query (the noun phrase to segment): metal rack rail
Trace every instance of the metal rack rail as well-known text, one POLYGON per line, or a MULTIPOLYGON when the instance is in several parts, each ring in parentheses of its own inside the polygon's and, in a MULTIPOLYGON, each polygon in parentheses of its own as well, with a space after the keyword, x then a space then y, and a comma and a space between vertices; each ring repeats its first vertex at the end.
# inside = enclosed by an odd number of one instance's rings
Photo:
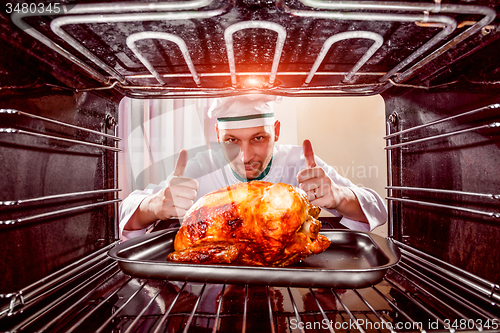
POLYGON ((77 192, 60 194, 56 195, 52 195, 35 198, 24 199, 7 201, 0 201, 0 206, 15 206, 33 204, 39 204, 45 201, 61 199, 67 199, 74 198, 82 196, 95 195, 110 193, 113 193, 121 191, 121 189, 105 189, 99 190, 77 192))
POLYGON ((500 199, 500 194, 493 194, 479 193, 463 191, 451 190, 440 189, 430 188, 412 187, 404 186, 387 186, 385 188, 390 190, 413 191, 435 193, 454 195, 470 196, 498 200, 500 199))
MULTIPOLYGON (((54 210, 25 217, 5 220, 0 221, 0 226, 9 226, 22 224, 59 216, 83 211, 111 204, 116 204, 121 201, 115 194, 121 190, 117 188, 111 189, 103 189, 51 195, 33 198, 0 201, 0 207, 10 208, 19 206, 30 205, 39 205, 47 202, 53 200, 81 198, 87 196, 91 196, 114 193, 114 200, 103 201, 62 209, 54 210)), ((116 154, 122 149, 115 147, 116 143, 122 139, 116 136, 48 118, 13 109, 0 109, 0 116, 7 117, 19 116, 39 120, 59 126, 96 135, 113 140, 114 145, 110 146, 101 144, 41 133, 14 128, 0 128, 0 133, 5 134, 15 134, 28 135, 41 138, 61 141, 74 144, 89 146, 101 149, 110 150, 116 154)))
POLYGON ((461 207, 430 202, 418 200, 406 199, 404 198, 386 197, 387 200, 415 204, 423 206, 429 206, 438 208, 442 208, 452 210, 480 215, 497 219, 500 219, 500 212, 488 212, 480 210, 461 207))
POLYGON ((48 139, 62 141, 64 142, 78 144, 98 148, 110 150, 114 152, 118 152, 122 150, 121 149, 100 144, 92 143, 79 140, 71 139, 55 136, 43 134, 35 132, 18 129, 12 128, 0 128, 0 133, 11 134, 22 134, 48 139))
POLYGON ((7 226, 17 225, 25 223, 33 222, 45 219, 77 212, 88 210, 93 208, 107 205, 114 204, 121 202, 121 199, 115 199, 111 200, 73 207, 64 209, 56 210, 45 213, 15 219, 7 220, 0 221, 0 225, 7 226))
POLYGON ((410 145, 424 142, 432 140, 444 138, 455 135, 481 130, 485 129, 498 128, 500 127, 500 122, 492 122, 492 123, 465 129, 442 134, 434 135, 423 138, 413 140, 401 143, 396 144, 392 144, 385 147, 386 150, 391 149, 398 148, 410 145))
POLYGON ((496 103, 492 104, 462 113, 452 116, 433 121, 396 132, 390 134, 384 137, 386 140, 405 134, 431 126, 436 125, 441 123, 458 119, 464 117, 469 116, 486 111, 491 111, 492 109, 496 109, 500 108, 500 104, 496 103))
MULTIPOLYGON (((462 119, 469 116, 482 115, 487 115, 486 113, 496 109, 500 108, 500 104, 496 103, 465 112, 412 127, 392 133, 390 133, 390 127, 388 124, 387 131, 389 134, 383 138, 388 142, 385 148, 388 153, 388 160, 389 172, 393 173, 392 164, 392 158, 390 154, 391 150, 428 141, 481 130, 500 127, 500 122, 496 121, 490 121, 486 124, 439 134, 432 135, 408 141, 392 144, 391 140, 400 137, 405 134, 418 131, 433 126, 462 119)), ((488 193, 478 193, 467 191, 452 190, 448 189, 427 188, 407 186, 393 186, 390 178, 390 183, 386 188, 389 192, 389 196, 385 198, 391 203, 398 202, 418 205, 468 213, 496 219, 500 219, 500 212, 494 211, 487 211, 459 206, 426 201, 409 197, 401 197, 403 192, 409 192, 413 193, 417 192, 441 194, 446 195, 459 195, 463 197, 473 197, 481 199, 489 199, 496 200, 500 199, 500 194, 488 193), (394 191, 400 191, 400 197, 394 197, 394 191)))
MULTIPOLYGON (((73 139, 41 133, 25 130, 14 128, 0 128, 0 133, 9 134, 22 134, 48 139, 61 141, 69 143, 84 145, 102 149, 110 150, 114 152, 118 152, 122 150, 116 147, 73 139)), ((74 125, 44 117, 13 109, 0 109, 0 115, 6 117, 16 115, 27 117, 48 122, 53 124, 94 134, 114 140, 115 142, 122 140, 119 137, 96 131, 79 126, 74 125)))

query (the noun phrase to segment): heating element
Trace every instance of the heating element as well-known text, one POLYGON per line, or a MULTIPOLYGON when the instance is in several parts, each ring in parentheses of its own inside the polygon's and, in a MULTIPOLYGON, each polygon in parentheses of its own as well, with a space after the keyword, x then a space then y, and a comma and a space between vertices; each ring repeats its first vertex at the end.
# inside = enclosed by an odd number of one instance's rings
MULTIPOLYGON (((496 16, 496 11, 486 6, 461 4, 409 2, 331 1, 316 0, 243 2, 206 0, 194 0, 179 2, 127 2, 117 5, 111 3, 61 4, 59 17, 53 12, 15 12, 11 17, 15 25, 51 49, 80 67, 89 75, 99 82, 99 87, 74 87, 82 92, 88 89, 116 89, 130 97, 206 97, 213 94, 224 95, 262 89, 276 94, 298 96, 329 94, 346 95, 368 95, 382 93, 391 87, 404 85, 428 64, 433 63, 448 51, 457 50, 457 45, 466 46, 470 37, 480 34, 486 36, 495 30, 491 24, 496 16), (234 22, 234 14, 249 18, 240 22, 234 22), (351 26, 336 25, 340 21, 351 26), (260 84, 248 84, 257 80, 260 84)), ((420 86, 429 86, 427 81, 420 86)))

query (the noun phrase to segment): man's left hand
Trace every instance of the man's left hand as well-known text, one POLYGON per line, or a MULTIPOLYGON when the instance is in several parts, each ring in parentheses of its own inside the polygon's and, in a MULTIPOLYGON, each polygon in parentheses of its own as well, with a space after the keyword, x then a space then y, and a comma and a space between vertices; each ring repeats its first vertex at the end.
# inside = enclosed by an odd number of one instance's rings
POLYGON ((314 158, 314 154, 310 140, 304 140, 303 145, 303 150, 307 168, 298 173, 297 178, 300 188, 305 191, 311 204, 322 207, 335 209, 338 206, 343 197, 341 188, 335 184, 322 168, 317 166, 314 158))
POLYGON ((303 150, 306 162, 306 169, 300 171, 297 176, 299 187, 306 192, 308 199, 311 204, 329 209, 335 209, 344 216, 358 221, 367 222, 366 217, 359 204, 354 192, 347 187, 337 185, 328 175, 323 168, 317 166, 314 158, 314 154, 310 140, 304 140, 303 145, 303 150))

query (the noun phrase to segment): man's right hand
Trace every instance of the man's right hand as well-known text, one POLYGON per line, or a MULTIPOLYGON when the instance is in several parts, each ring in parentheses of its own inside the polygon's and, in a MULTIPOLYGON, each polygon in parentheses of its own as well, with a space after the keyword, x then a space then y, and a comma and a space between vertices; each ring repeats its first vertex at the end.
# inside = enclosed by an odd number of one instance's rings
POLYGON ((199 185, 197 180, 183 176, 188 159, 188 153, 185 149, 181 150, 172 176, 167 179, 167 187, 147 197, 143 200, 134 214, 125 227, 128 230, 137 230, 147 227, 157 220, 165 220, 174 217, 183 217, 187 211, 193 204, 196 198, 199 185))
POLYGON ((183 217, 186 213, 188 209, 192 206, 197 195, 198 186, 198 182, 194 179, 183 176, 188 159, 188 153, 185 149, 181 150, 172 176, 167 179, 167 187, 155 194, 151 204, 157 219, 164 220, 173 217, 183 217))

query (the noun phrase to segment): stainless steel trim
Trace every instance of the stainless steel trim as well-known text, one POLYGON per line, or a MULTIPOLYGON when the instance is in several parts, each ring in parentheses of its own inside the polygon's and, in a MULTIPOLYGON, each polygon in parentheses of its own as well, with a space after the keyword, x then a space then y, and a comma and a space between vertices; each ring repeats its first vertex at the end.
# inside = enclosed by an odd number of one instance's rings
POLYGON ((112 139, 116 141, 121 141, 121 138, 114 135, 111 135, 97 131, 78 126, 59 121, 44 117, 17 110, 13 109, 0 109, 0 114, 7 114, 11 115, 15 114, 29 117, 35 119, 43 120, 48 122, 66 127, 75 129, 102 136, 112 139))
POLYGON ((120 189, 106 189, 102 190, 98 190, 78 192, 69 193, 39 197, 35 198, 25 199, 6 201, 0 201, 0 206, 10 206, 26 204, 36 204, 42 201, 50 200, 54 199, 69 198, 80 196, 90 195, 97 194, 112 193, 117 192, 122 190, 120 189))
MULTIPOLYGON (((313 97, 322 96, 332 96, 332 94, 340 96, 370 96, 376 94, 377 92, 373 90, 369 90, 360 92, 337 90, 328 90, 328 87, 324 87, 326 90, 304 89, 277 89, 273 88, 267 89, 239 89, 230 90, 226 89, 217 91, 215 88, 212 93, 200 92, 187 93, 181 89, 169 93, 168 88, 163 88, 164 91, 156 91, 152 92, 148 87, 145 92, 129 92, 127 96, 134 98, 161 98, 216 98, 230 96, 237 94, 255 93, 274 94, 284 96, 295 96, 299 95, 304 97, 315 96, 313 97)), ((123 88, 127 88, 125 85, 123 88)))
POLYGON ((170 41, 176 44, 180 49, 188 67, 194 80, 199 87, 201 84, 200 78, 195 69, 188 50, 187 46, 182 38, 169 33, 152 31, 146 31, 144 32, 136 33, 131 35, 127 37, 126 42, 128 47, 133 51, 136 56, 152 74, 157 80, 160 84, 164 85, 165 83, 160 75, 152 65, 142 54, 138 49, 135 44, 136 41, 144 39, 162 39, 170 41))
POLYGON ((275 80, 286 36, 286 30, 280 25, 274 22, 262 21, 242 21, 244 22, 239 22, 228 27, 224 32, 224 37, 226 42, 226 46, 232 85, 235 88, 237 84, 236 79, 236 73, 235 60, 233 46, 233 34, 238 31, 245 29, 249 29, 256 28, 272 30, 278 33, 273 62, 269 82, 269 86, 272 86, 275 80))
POLYGON ((416 126, 390 134, 384 137, 386 140, 397 136, 411 132, 417 130, 430 126, 438 124, 447 121, 453 120, 461 117, 470 115, 487 110, 493 109, 500 108, 500 104, 496 103, 498 104, 493 104, 466 112, 457 115, 444 118, 424 124, 416 126))
MULTIPOLYGON (((192 77, 192 74, 182 73, 165 73, 159 75, 163 78, 183 78, 192 77)), ((271 72, 266 72, 237 72, 235 76, 267 76, 271 75, 271 72)), ((318 76, 345 76, 351 72, 317 72, 313 75, 318 76)), ((277 72, 276 75, 279 76, 307 76, 310 72, 277 72)), ((226 77, 232 75, 229 73, 198 73, 198 77, 226 77)), ((357 72, 352 75, 357 76, 383 76, 386 72, 357 72)), ((155 78, 152 74, 137 74, 133 75, 126 75, 125 78, 128 79, 155 78)))
POLYGON ((383 37, 379 34, 367 31, 350 31, 339 33, 328 38, 324 43, 303 85, 308 85, 327 54, 332 45, 337 42, 348 39, 360 38, 373 40, 374 42, 364 55, 346 75, 343 82, 348 82, 357 72, 371 57, 380 47, 383 43, 383 37))
POLYGON ((436 193, 451 194, 455 194, 469 196, 473 196, 487 198, 496 200, 500 200, 500 194, 489 194, 469 192, 464 191, 450 190, 439 189, 429 188, 407 187, 401 186, 386 186, 385 188, 389 190, 402 190, 428 192, 436 193))
POLYGON ((385 147, 386 150, 388 150, 405 146, 409 145, 423 142, 435 139, 438 139, 469 132, 479 130, 491 128, 495 128, 500 127, 500 122, 494 122, 492 123, 475 127, 456 131, 448 133, 441 134, 413 140, 401 143, 388 146, 385 147))
POLYGON ((121 151, 121 149, 103 145, 99 144, 91 143, 79 140, 70 139, 39 133, 23 130, 12 128, 0 128, 0 133, 15 134, 24 134, 48 139, 52 139, 66 142, 85 145, 94 147, 98 148, 111 150, 116 152, 121 151))
POLYGON ((390 197, 386 197, 387 200, 391 200, 396 201, 409 203, 427 206, 429 206, 448 209, 476 214, 490 217, 498 219, 500 219, 500 213, 496 212, 486 212, 473 209, 466 208, 454 206, 435 203, 416 200, 407 199, 390 197))
POLYGON ((50 217, 54 217, 59 215, 86 210, 92 208, 110 204, 113 204, 121 201, 121 199, 115 199, 113 200, 105 201, 92 204, 85 205, 64 209, 53 211, 32 216, 28 217, 18 218, 20 219, 8 220, 0 221, 0 225, 9 226, 36 221, 42 219, 50 217))
MULTIPOLYGON (((201 88, 175 87, 171 86, 167 87, 161 86, 120 86, 121 88, 128 89, 160 90, 163 91, 179 91, 186 92, 193 91, 198 93, 211 92, 220 94, 236 92, 256 92, 260 91, 275 92, 289 92, 313 91, 317 90, 319 92, 330 92, 332 89, 345 88, 359 89, 383 86, 382 82, 373 84, 360 84, 338 85, 319 86, 309 87, 305 86, 293 88, 283 88, 275 87, 268 89, 254 88, 256 87, 239 89, 237 91, 235 87, 226 87, 222 89, 218 88, 201 88)), ((349 91, 344 91, 338 90, 339 93, 349 93, 349 91)))

